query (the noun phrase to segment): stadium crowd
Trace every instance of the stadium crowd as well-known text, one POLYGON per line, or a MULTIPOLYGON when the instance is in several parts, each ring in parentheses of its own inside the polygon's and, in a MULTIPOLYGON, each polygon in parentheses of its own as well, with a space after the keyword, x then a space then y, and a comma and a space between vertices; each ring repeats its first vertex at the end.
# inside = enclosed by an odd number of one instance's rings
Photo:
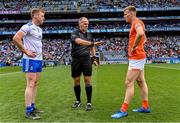
POLYGON ((146 42, 145 48, 147 52, 147 57, 150 59, 162 57, 166 58, 167 57, 180 58, 180 36, 174 37, 165 36, 163 37, 152 37, 148 38, 148 42, 146 42))
MULTIPOLYGON (((161 37, 155 36, 157 37, 149 37, 145 45, 145 47, 147 54, 147 58, 150 59, 168 57, 180 58, 180 36, 165 36, 161 37)), ((67 60, 71 59, 70 56, 71 46, 70 39, 44 39, 43 42, 43 56, 44 60, 50 60, 59 61, 62 59, 60 58, 67 60)), ((105 38, 96 38, 93 40, 98 41, 105 41, 106 43, 107 44, 97 47, 98 51, 103 53, 105 55, 113 55, 113 57, 116 57, 116 55, 121 55, 121 57, 126 58, 127 58, 127 52, 128 38, 115 37, 111 38, 107 38, 103 37, 105 38)), ((12 62, 16 61, 20 58, 22 54, 21 53, 15 45, 11 42, 10 43, 10 39, 8 39, 0 42, 0 62, 3 63, 7 63, 7 61, 11 61, 12 62)))
POLYGON ((133 0, 129 1, 121 0, 67 0, 60 0, 62 1, 56 0, 38 0, 40 1, 34 0, 1 0, 0 3, 0 11, 6 10, 15 11, 30 11, 28 10, 32 7, 44 7, 46 10, 51 11, 98 11, 98 9, 121 9, 127 6, 128 5, 133 5, 137 7, 138 8, 161 8, 174 7, 178 7, 180 4, 179 0, 133 0))
MULTIPOLYGON (((115 23, 101 23, 93 24, 93 22, 90 26, 89 24, 89 29, 96 29, 94 30, 101 29, 99 30, 106 29, 129 29, 131 25, 117 22, 115 23)), ((146 23, 146 28, 149 29, 168 28, 166 27, 172 28, 176 27, 180 27, 180 23, 176 22, 160 22, 162 23, 157 22, 155 23, 149 22, 146 23)), ((43 31, 47 31, 60 30, 73 30, 77 29, 77 25, 71 25, 73 24, 67 25, 69 23, 61 25, 49 25, 43 26, 43 31)), ((8 31, 8 32, 12 31, 16 31, 20 28, 20 24, 19 27, 16 25, 9 27, 8 25, 4 25, 3 27, 0 27, 0 31, 8 31)))
POLYGON ((63 55, 68 53, 69 51, 70 53, 70 40, 56 39, 44 39, 43 42, 43 56, 44 60, 50 60, 59 61, 63 56, 63 55))
POLYGON ((22 54, 15 45, 11 42, 10 43, 10 39, 8 39, 6 40, 0 41, 0 63, 5 63, 3 64, 10 65, 11 63, 11 62, 19 60, 17 59, 20 58, 22 54))
MULTIPOLYGON (((43 58, 44 60, 48 60, 59 61, 63 55, 64 54, 67 52, 70 52, 70 42, 69 40, 55 39, 44 39, 43 42, 43 58)), ((0 62, 6 63, 8 61, 16 61, 20 59, 22 55, 22 53, 18 50, 17 46, 15 46, 13 42, 10 41, 10 39, 6 39, 8 40, 4 40, 0 42, 0 62)))

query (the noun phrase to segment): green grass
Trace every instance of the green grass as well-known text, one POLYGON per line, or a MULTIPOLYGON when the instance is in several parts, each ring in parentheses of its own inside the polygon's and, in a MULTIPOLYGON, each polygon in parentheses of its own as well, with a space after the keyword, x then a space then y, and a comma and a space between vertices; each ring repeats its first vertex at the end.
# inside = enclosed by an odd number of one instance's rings
POLYGON ((0 74, 6 73, 15 72, 21 71, 21 67, 0 67, 0 74))
MULTIPOLYGON (((70 108, 75 99, 73 91, 73 82, 70 76, 70 66, 61 66, 53 68, 46 68, 42 73, 40 81, 37 99, 37 106, 45 111, 45 113, 41 115, 42 119, 38 122, 83 122, 126 122, 130 121, 135 122, 176 122, 180 121, 180 92, 180 64, 169 65, 165 64, 149 64, 151 65, 146 65, 145 72, 146 79, 149 87, 149 99, 152 113, 148 114, 143 114, 133 113, 131 110, 140 106, 141 104, 141 100, 137 86, 135 88, 135 95, 129 108, 128 112, 129 116, 125 118, 115 120, 110 118, 111 114, 118 110, 123 100, 125 88, 124 81, 127 69, 127 65, 103 65, 93 69, 93 110, 89 112, 85 111, 86 97, 83 80, 81 84, 82 92, 82 100, 83 106, 78 110, 74 110, 70 108)), ((26 122, 31 121, 24 118, 24 98, 25 78, 23 73, 19 72, 9 73, 6 71, 10 71, 14 68, 3 68, 4 73, 9 74, 0 74, 0 122, 26 122)), ((3 73, 1 67, 0 69, 1 73, 3 73)))

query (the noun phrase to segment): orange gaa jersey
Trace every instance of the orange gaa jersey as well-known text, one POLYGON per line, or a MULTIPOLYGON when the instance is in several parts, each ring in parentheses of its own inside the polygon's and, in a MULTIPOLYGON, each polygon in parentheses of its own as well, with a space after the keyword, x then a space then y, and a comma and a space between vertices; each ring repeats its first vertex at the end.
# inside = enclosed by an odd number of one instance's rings
POLYGON ((130 59, 136 60, 145 59, 146 57, 146 53, 144 49, 145 38, 145 34, 143 35, 136 49, 136 50, 131 53, 131 49, 132 49, 135 43, 135 38, 137 33, 135 27, 138 23, 139 24, 143 27, 144 32, 145 31, 145 27, 143 22, 137 18, 136 18, 134 22, 132 23, 129 35, 128 54, 129 59, 132 60, 130 59))

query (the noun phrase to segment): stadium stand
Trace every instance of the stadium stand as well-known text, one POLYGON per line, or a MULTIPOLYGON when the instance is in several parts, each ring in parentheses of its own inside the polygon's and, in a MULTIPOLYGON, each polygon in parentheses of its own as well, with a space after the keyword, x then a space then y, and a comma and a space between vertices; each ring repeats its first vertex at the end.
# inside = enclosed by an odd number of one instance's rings
POLYGON ((119 0, 67 0, 69 1, 63 0, 60 1, 56 0, 42 0, 38 1, 34 0, 4 0, 0 2, 1 11, 2 10, 11 10, 24 11, 28 11, 33 7, 43 7, 47 10, 52 11, 91 11, 97 11, 101 9, 121 9, 129 5, 133 5, 137 7, 138 8, 162 8, 173 7, 177 7, 180 5, 178 0, 133 0, 129 1, 119 0))
MULTIPOLYGON (((119 22, 115 23, 103 22, 104 23, 93 24, 89 26, 90 31, 91 29, 95 30, 102 29, 130 29, 130 25, 126 24, 118 23, 119 22)), ((180 23, 176 22, 160 22, 162 23, 157 22, 155 23, 147 23, 146 26, 147 30, 153 29, 156 28, 165 28, 163 27, 167 28, 170 27, 168 28, 180 27, 180 23)), ((64 24, 62 25, 51 25, 43 26, 43 31, 54 30, 66 30, 70 32, 71 31, 77 29, 77 26, 75 25, 64 24)), ((4 25, 4 27, 0 27, 0 31, 6 31, 8 32, 13 31, 17 31, 21 26, 22 25, 17 26, 19 25, 12 26, 14 27, 7 28, 8 26, 9 25, 4 25)))
MULTIPOLYGON (((180 58, 180 36, 175 37, 169 36, 165 36, 161 37, 155 36, 157 37, 149 37, 147 42, 146 43, 145 48, 147 53, 147 57, 148 59, 161 58, 167 58, 171 57, 176 58, 180 58)), ((115 37, 111 38, 104 38, 100 39, 98 38, 94 40, 102 40, 106 42, 106 44, 98 47, 98 52, 102 52, 104 57, 105 62, 106 61, 118 61, 122 59, 127 58, 127 49, 128 39, 126 38, 115 37)), ((62 39, 44 39, 43 42, 43 54, 44 60, 49 60, 60 61, 60 60, 63 55, 67 56, 63 59, 68 59, 68 62, 71 58, 70 57, 70 52, 71 48, 69 39, 66 40, 62 39)), ((2 42, 1 41, 0 49, 1 59, 0 57, 0 62, 5 64, 9 59, 11 62, 12 63, 16 62, 21 54, 21 53, 18 49, 12 42, 6 40, 2 42)))

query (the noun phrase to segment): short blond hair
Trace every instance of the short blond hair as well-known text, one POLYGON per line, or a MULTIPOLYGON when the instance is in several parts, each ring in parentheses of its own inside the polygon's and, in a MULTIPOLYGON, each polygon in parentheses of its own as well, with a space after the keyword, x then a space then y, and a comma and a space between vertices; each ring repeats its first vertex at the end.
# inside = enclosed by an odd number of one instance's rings
POLYGON ((45 10, 42 8, 34 8, 30 10, 32 11, 31 12, 30 15, 31 13, 31 18, 33 18, 35 14, 40 12, 45 13, 45 10))
POLYGON ((136 10, 135 6, 127 6, 123 11, 129 10, 130 11, 136 12, 136 10))

